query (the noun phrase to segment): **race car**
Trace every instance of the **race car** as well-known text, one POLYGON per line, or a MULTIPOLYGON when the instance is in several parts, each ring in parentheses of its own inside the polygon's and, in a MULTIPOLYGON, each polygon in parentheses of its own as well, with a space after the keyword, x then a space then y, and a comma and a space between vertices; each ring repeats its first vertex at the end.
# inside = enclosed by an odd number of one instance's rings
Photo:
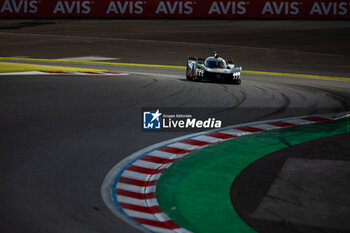
POLYGON ((207 80, 211 80, 231 82, 238 84, 242 83, 241 82, 241 75, 242 67, 238 67, 234 65, 232 61, 227 61, 219 56, 215 51, 214 55, 205 59, 196 57, 188 57, 187 63, 186 74, 186 79, 196 81, 207 80))

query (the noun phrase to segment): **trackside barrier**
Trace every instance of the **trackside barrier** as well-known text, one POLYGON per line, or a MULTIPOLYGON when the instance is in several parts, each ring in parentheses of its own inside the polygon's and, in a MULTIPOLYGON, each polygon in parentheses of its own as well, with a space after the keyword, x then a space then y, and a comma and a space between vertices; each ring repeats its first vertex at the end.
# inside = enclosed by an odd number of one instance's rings
POLYGON ((350 0, 303 0, 293 1, 289 0, 281 1, 255 0, 233 1, 221 0, 217 1, 209 0, 0 0, 0 18, 318 18, 323 19, 337 18, 350 19, 350 0))

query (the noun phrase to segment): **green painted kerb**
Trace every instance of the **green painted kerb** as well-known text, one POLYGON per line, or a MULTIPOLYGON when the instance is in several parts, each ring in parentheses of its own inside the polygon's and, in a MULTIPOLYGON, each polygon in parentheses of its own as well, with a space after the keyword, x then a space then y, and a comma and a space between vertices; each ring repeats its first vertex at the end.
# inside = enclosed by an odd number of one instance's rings
POLYGON ((157 185, 157 198, 162 209, 170 218, 183 227, 191 231, 198 233, 208 233, 233 232, 242 233, 255 232, 237 214, 231 204, 230 197, 230 188, 233 181, 238 174, 251 163, 264 156, 287 147, 293 145, 325 137, 343 133, 350 132, 350 118, 344 118, 340 120, 324 123, 319 123, 269 131, 236 138, 193 152, 179 160, 163 173, 157 185))

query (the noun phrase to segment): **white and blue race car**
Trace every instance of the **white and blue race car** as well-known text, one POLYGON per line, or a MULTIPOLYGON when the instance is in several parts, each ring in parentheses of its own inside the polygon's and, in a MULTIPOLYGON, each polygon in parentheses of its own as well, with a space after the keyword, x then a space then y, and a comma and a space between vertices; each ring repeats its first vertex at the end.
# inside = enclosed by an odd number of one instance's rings
POLYGON ((205 59, 196 57, 188 57, 187 63, 186 74, 186 78, 189 80, 199 81, 204 80, 211 80, 231 82, 238 84, 242 83, 241 82, 241 75, 242 67, 238 67, 234 65, 232 61, 227 61, 219 56, 215 51, 214 55, 205 59))

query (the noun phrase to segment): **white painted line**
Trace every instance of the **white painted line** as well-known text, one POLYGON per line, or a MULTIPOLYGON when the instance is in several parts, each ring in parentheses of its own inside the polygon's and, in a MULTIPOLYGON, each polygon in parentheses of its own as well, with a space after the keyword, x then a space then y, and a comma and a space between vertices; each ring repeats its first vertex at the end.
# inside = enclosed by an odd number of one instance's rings
POLYGON ((53 59, 56 60, 64 60, 81 61, 100 61, 115 60, 119 60, 120 58, 103 57, 95 56, 83 56, 81 57, 71 57, 63 58, 53 59))
POLYGON ((257 124, 259 125, 255 125, 252 127, 264 130, 270 130, 282 128, 280 127, 267 124, 257 124))
POLYGON ((211 143, 216 143, 223 140, 224 139, 221 139, 213 137, 201 135, 202 136, 194 137, 193 139, 200 141, 211 143))
POLYGON ((179 142, 180 143, 175 143, 171 145, 171 147, 178 148, 178 149, 193 150, 197 150, 204 147, 205 146, 199 146, 187 144, 179 142))
POLYGON ((41 75, 48 74, 43 72, 37 71, 28 71, 26 72, 14 72, 4 73, 0 73, 0 77, 2 75, 10 76, 11 75, 41 75))
MULTIPOLYGON (((120 203, 124 203, 136 205, 143 206, 147 206, 146 204, 146 200, 144 199, 138 199, 124 196, 120 195, 119 194, 117 198, 120 203)), ((154 202, 152 203, 157 203, 157 200, 154 198, 153 197, 154 202)), ((152 206, 156 206, 158 205, 154 205, 152 206)))
POLYGON ((140 160, 139 160, 134 163, 133 164, 133 165, 142 167, 156 170, 157 169, 158 169, 162 166, 158 163, 156 163, 140 160))
POLYGON ((230 130, 219 131, 226 134, 229 134, 235 136, 241 136, 251 134, 250 132, 243 131, 235 129, 228 129, 230 130))
POLYGON ((137 180, 143 181, 147 180, 149 181, 158 180, 161 174, 161 173, 156 174, 151 176, 147 174, 131 171, 125 170, 122 175, 121 177, 130 178, 137 180))
POLYGON ((155 189, 155 185, 151 186, 145 186, 147 187, 133 185, 122 183, 118 183, 116 187, 117 189, 121 189, 130 191, 138 193, 145 193, 143 194, 152 193, 155 189))
MULTIPOLYGON (((159 208, 159 204, 156 198, 149 198, 151 199, 147 199, 145 200, 147 204, 147 206, 151 207, 152 206, 158 206, 159 208)), ((155 191, 155 186, 154 189, 153 191, 155 191)))
POLYGON ((294 119, 290 120, 287 120, 283 122, 295 124, 297 125, 301 125, 315 123, 312 121, 305 120, 301 119, 294 119))
POLYGON ((156 151, 153 151, 147 154, 150 155, 166 159, 171 159, 175 157, 174 155, 173 157, 174 154, 166 152, 161 152, 163 151, 154 150, 156 151))

